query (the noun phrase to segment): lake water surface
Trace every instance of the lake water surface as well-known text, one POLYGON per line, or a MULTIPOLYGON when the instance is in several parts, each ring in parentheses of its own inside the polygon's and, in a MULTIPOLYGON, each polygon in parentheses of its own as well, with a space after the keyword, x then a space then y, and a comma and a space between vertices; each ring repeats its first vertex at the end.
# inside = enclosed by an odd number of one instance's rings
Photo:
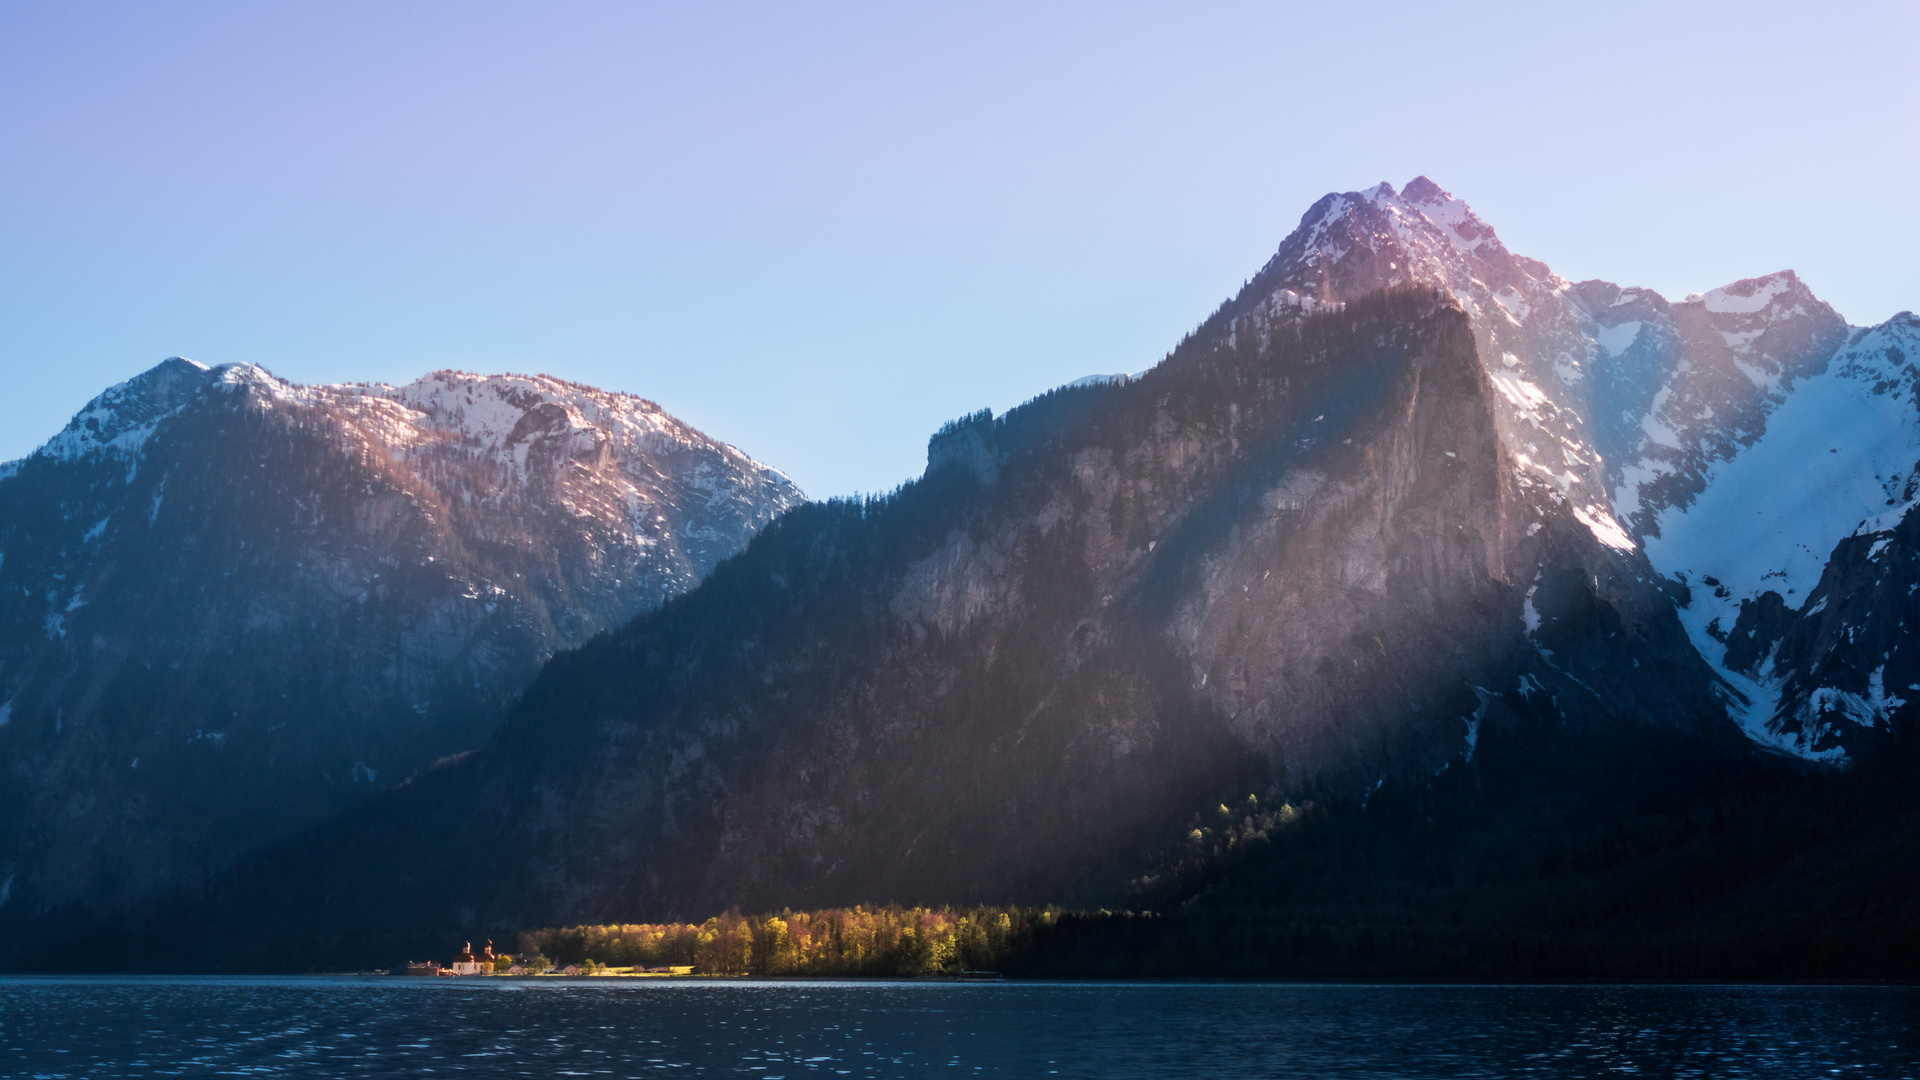
POLYGON ((825 1077, 1906 1077, 1920 1075, 1920 989, 1867 987, 955 983, 785 983, 595 980, 448 980, 326 977, 273 979, 0 979, 0 1075, 11 1077, 223 1076, 654 1076, 695 1073, 762 1078, 825 1077))

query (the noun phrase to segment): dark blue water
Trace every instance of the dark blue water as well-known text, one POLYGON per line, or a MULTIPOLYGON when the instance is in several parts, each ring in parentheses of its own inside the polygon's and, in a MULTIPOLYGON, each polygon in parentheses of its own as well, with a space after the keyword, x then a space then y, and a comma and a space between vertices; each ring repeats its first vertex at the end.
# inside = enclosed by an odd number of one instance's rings
POLYGON ((0 1074, 11 1077, 224 1076, 574 1076, 915 1077, 1908 1077, 1920 1072, 1920 989, 1859 987, 1401 986, 1250 984, 721 983, 611 980, 545 981, 312 978, 304 979, 0 980, 0 1074))

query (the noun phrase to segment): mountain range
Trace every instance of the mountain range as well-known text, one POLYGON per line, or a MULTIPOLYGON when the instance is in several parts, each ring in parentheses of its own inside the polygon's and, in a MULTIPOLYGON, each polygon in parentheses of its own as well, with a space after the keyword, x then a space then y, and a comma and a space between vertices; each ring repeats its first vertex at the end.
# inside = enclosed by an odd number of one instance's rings
MULTIPOLYGON (((476 749, 222 865, 193 896, 127 914, 113 940, 160 962, 246 967, 372 962, 421 935, 584 922, 696 919, 723 909, 868 903, 1022 903, 1246 913, 1312 927, 1399 897, 1385 919, 1430 926, 1431 956, 1477 955, 1478 973, 1592 971, 1522 963, 1598 932, 1644 941, 1711 906, 1804 892, 1809 813, 1786 841, 1757 805, 1839 805, 1807 790, 1903 751, 1920 676, 1911 631, 1920 468, 1920 319, 1853 328, 1787 270, 1672 301, 1646 289, 1568 280, 1507 248, 1465 204, 1421 178, 1320 199, 1248 284, 1145 373, 1082 379, 1006 413, 963 416, 931 438, 925 475, 883 498, 807 503, 749 516, 698 586, 570 636, 476 749)), ((10 963, 93 962, 73 938, 10 963)), ((549 430, 577 462, 589 444, 556 420, 549 430)), ((90 512, 45 510, 71 528, 82 551, 90 512)), ((408 391, 359 389, 354 402, 406 401, 408 391)), ((1881 913, 1895 885, 1847 902, 1881 913)), ((32 610, 56 641, 53 595, 32 610)), ((1919 816, 1889 818, 1878 841, 1901 835, 1919 816)))

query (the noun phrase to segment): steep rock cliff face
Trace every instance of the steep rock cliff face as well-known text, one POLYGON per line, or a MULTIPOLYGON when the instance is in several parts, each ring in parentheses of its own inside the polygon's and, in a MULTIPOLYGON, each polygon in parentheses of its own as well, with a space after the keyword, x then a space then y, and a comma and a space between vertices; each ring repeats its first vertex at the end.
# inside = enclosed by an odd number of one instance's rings
POLYGON ((1742 603, 1739 617, 1727 634, 1726 664, 1734 670, 1771 683, 1774 692, 1757 700, 1760 731, 1808 755, 1832 760, 1886 743, 1915 716, 1910 701, 1920 700, 1920 613, 1912 598, 1920 579, 1920 520, 1911 511, 1892 530, 1842 539, 1802 606, 1791 607, 1772 589, 1742 603))
MULTIPOLYGON (((1389 185, 1327 196, 1311 208, 1234 308, 1234 332, 1258 335, 1372 289, 1413 281, 1446 289, 1469 315, 1495 400, 1495 420, 1526 499, 1541 510, 1563 505, 1601 542, 1624 553, 1643 549, 1653 569, 1671 582, 1693 647, 1716 669, 1726 710, 1758 744, 1803 758, 1841 763, 1851 742, 1874 742, 1848 720, 1822 721, 1793 687, 1825 684, 1797 659, 1729 654, 1728 633, 1745 606, 1800 612, 1824 565, 1846 542, 1886 531, 1906 513, 1914 495, 1908 483, 1920 459, 1920 399, 1910 394, 1913 318, 1904 314, 1876 328, 1851 328, 1790 270, 1745 280, 1671 302, 1649 290, 1596 281, 1570 283, 1536 260, 1513 254, 1472 210, 1422 176, 1397 192, 1389 185)), ((1875 723, 1892 724, 1891 699, 1874 698, 1875 723)))
POLYGON ((1121 895, 1169 829, 1231 792, 1363 801, 1384 787, 1419 794, 1513 733, 1664 728, 1720 744, 1739 743, 1644 560, 1601 543, 1566 507, 1537 507, 1516 478, 1468 317, 1445 296, 1418 288, 1360 298, 1257 336, 1235 333, 1231 305, 1142 379, 1059 390, 1000 418, 972 416, 935 436, 926 477, 886 500, 808 506, 778 521, 695 592, 549 666, 490 745, 299 845, 257 862, 223 888, 220 910, 241 915, 289 893, 322 899, 300 910, 316 933, 691 915, 730 906, 991 899, 1099 902, 1121 895))
POLYGON ((167 892, 199 889, 237 855, 397 782, 441 756, 476 746, 547 658, 688 588, 801 496, 785 478, 677 422, 647 401, 541 378, 440 372, 407 386, 295 387, 249 364, 213 369, 175 358, 103 394, 34 455, 0 468, 0 807, 0 919, 106 916, 167 892))
POLYGON ((1613 516, 1606 498, 1605 463, 1596 440, 1589 404, 1594 347, 1583 310, 1572 298, 1572 286, 1541 262, 1511 253, 1473 210, 1422 176, 1398 192, 1384 182, 1369 191, 1327 195, 1311 208, 1250 286, 1251 298, 1265 297, 1264 303, 1244 304, 1240 321, 1254 334, 1297 310, 1301 300, 1335 304, 1376 289, 1416 283, 1447 290, 1468 314, 1488 379, 1498 392, 1493 415, 1518 480, 1535 503, 1571 503, 1599 538, 1622 549, 1632 546, 1613 516))

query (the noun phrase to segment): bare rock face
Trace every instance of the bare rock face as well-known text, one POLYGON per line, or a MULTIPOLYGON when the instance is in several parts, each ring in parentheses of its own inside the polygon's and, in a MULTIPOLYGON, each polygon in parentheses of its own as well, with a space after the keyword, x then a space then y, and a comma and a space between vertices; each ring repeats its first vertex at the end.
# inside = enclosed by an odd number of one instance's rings
POLYGON ((647 401, 544 378, 439 372, 406 386, 293 386, 250 364, 211 369, 176 358, 102 394, 34 455, 0 468, 0 748, 7 775, 0 793, 0 916, 114 912, 165 893, 199 889, 235 857, 480 742, 547 658, 689 589, 801 495, 785 477, 681 424, 647 401))

